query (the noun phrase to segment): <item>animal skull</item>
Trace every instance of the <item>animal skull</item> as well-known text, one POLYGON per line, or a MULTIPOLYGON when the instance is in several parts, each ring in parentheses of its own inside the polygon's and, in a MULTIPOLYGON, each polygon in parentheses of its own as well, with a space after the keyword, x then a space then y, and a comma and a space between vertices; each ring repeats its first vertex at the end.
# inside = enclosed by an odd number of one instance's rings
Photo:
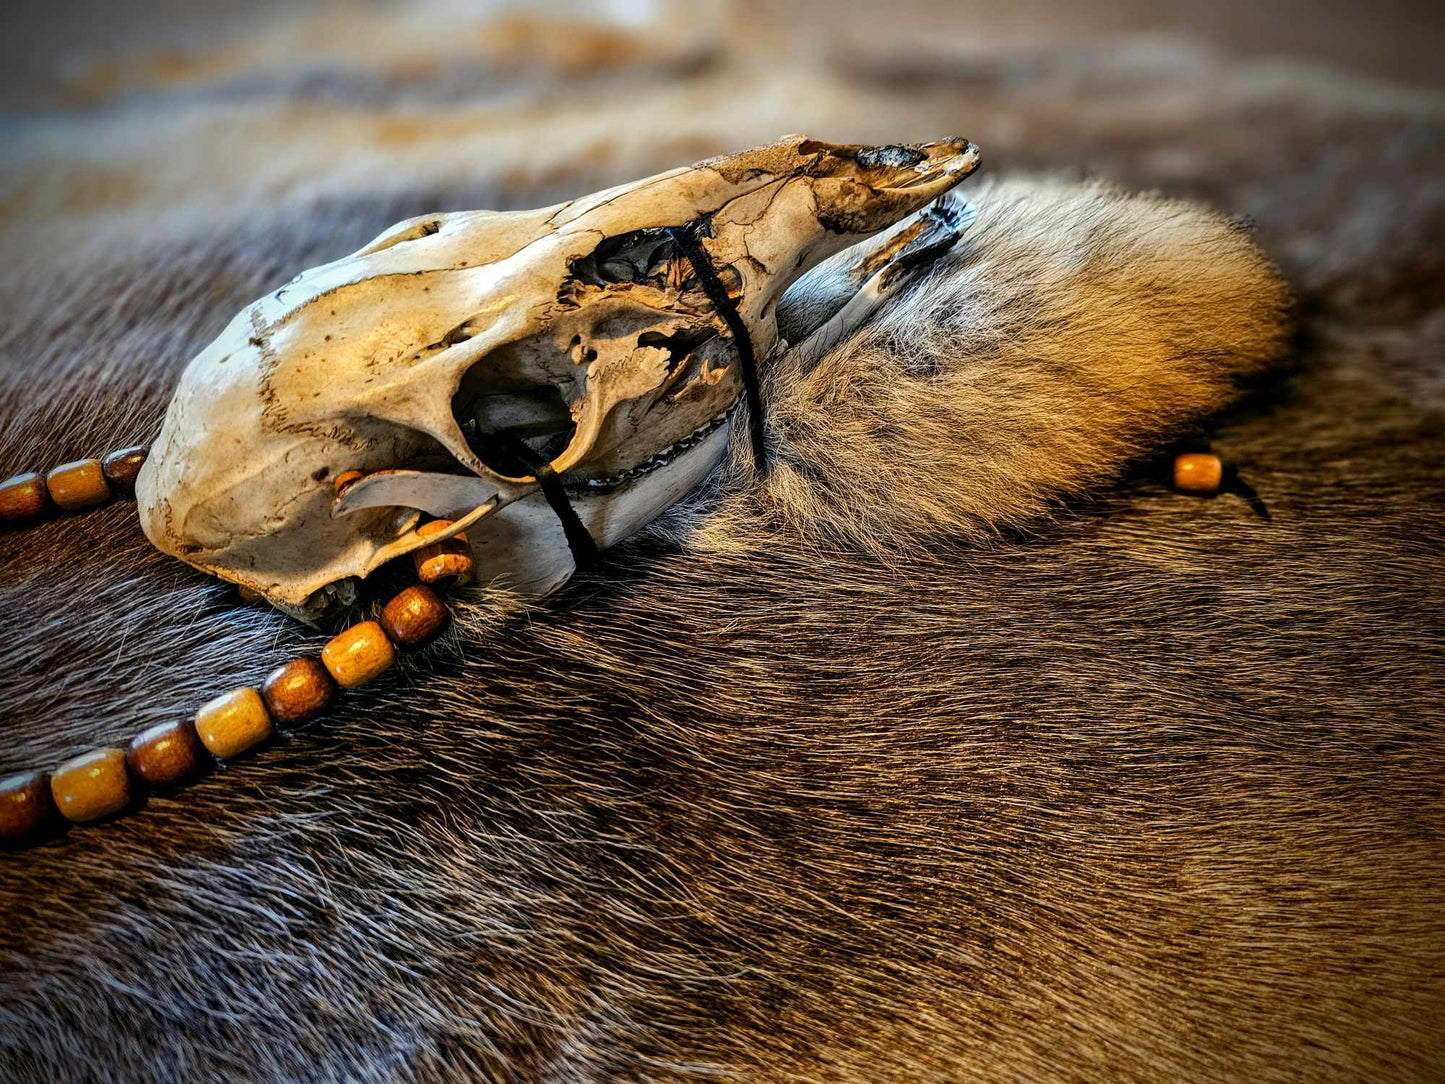
POLYGON ((584 523, 602 548, 630 534, 690 488, 720 457, 742 380, 726 327, 665 228, 691 228, 739 309, 761 359, 777 346, 776 305, 783 291, 814 264, 922 208, 977 168, 977 151, 966 140, 870 148, 789 137, 775 144, 710 160, 548 208, 510 213, 479 211, 430 215, 400 223, 353 255, 308 271, 247 308, 187 367, 136 488, 142 527, 155 546, 226 580, 255 589, 288 612, 312 619, 380 564, 439 538, 416 536, 421 513, 447 518, 469 533, 480 576, 536 595, 553 590, 574 570, 560 526, 505 436, 521 439, 560 474, 584 523), (367 475, 337 498, 333 479, 351 469, 367 475))

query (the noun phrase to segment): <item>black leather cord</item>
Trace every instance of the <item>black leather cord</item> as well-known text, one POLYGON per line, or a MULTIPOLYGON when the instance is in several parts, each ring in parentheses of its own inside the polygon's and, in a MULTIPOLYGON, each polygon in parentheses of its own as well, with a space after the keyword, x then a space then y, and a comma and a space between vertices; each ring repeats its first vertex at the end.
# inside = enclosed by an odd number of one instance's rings
POLYGON ((755 353, 750 334, 736 307, 716 272, 705 250, 697 239, 693 227, 671 227, 666 230, 691 265, 709 299, 730 330, 741 365, 744 388, 749 410, 750 430, 756 471, 761 476, 768 474, 763 407, 755 353))
POLYGON ((584 526, 566 494, 561 478, 551 467, 547 459, 513 434, 505 432, 492 434, 503 446, 537 480, 547 501, 563 527, 566 540, 579 569, 595 562, 599 556, 599 551, 593 538, 584 526))
MULTIPOLYGON (((767 474, 764 416, 755 354, 750 334, 736 307, 693 231, 695 227, 673 227, 666 231, 691 265, 711 303, 729 328, 741 364, 744 388, 749 410, 750 430, 756 470, 760 476, 767 474)), ((597 545, 570 502, 560 478, 545 457, 512 433, 499 431, 490 434, 517 463, 534 477, 563 528, 566 539, 578 569, 594 563, 600 557, 597 545)))

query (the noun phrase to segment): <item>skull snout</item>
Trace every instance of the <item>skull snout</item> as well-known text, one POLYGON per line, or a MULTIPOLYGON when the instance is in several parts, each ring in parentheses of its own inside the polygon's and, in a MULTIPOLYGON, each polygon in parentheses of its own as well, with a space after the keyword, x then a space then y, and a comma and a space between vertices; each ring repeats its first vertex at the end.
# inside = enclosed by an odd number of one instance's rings
POLYGON ((960 179, 976 168, 979 160, 977 148, 967 139, 957 138, 926 143, 873 146, 828 143, 805 138, 798 145, 798 152, 802 157, 819 156, 808 168, 812 176, 855 180, 878 190, 910 188, 947 179, 960 179))
POLYGON ((798 146, 798 154, 816 156, 805 172, 812 178, 819 219, 832 232, 850 235, 867 235, 881 230, 927 205, 976 170, 981 160, 977 149, 970 141, 960 138, 926 143, 877 146, 837 145, 804 139, 798 146))

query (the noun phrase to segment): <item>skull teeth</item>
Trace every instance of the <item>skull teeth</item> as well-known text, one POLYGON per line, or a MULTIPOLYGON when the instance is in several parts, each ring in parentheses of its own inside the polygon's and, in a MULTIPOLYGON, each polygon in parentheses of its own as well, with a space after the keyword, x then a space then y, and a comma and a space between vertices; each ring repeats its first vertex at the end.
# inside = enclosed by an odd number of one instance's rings
POLYGON ((617 474, 602 478, 588 478, 581 484, 592 493, 606 492, 631 482, 666 465, 679 455, 701 443, 710 435, 729 420, 733 412, 729 410, 700 427, 643 463, 617 474))

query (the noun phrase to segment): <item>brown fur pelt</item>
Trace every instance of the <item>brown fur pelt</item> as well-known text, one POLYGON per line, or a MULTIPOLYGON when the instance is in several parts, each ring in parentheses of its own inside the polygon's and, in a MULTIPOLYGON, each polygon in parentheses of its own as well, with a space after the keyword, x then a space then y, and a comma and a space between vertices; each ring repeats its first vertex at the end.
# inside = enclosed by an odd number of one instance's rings
MULTIPOLYGON (((393 220, 439 208, 532 206, 794 130, 859 142, 965 132, 1001 176, 965 189, 983 213, 951 261, 810 372, 779 365, 767 377, 776 477, 759 487, 740 459, 649 531, 540 606, 470 592, 446 638, 304 729, 122 819, 0 856, 0 1080, 1439 1080, 1445 1067, 1445 656, 1440 538, 1445 537, 1445 264, 1445 111, 1426 93, 1125 37, 950 59, 830 53, 768 66, 729 50, 685 65, 609 39, 514 78, 517 110, 459 100, 477 75, 459 34, 430 66, 386 51, 419 39, 391 31, 360 47, 370 8, 327 68, 301 68, 277 30, 146 78, 134 56, 107 75, 102 105, 23 116, 5 146, 0 226, 0 466, 36 468, 134 441, 154 429, 177 370, 239 308, 305 267, 357 248, 393 220), (1171 440, 1211 443, 1261 495, 1270 520, 1233 495, 1197 501, 1166 485, 1171 440), (1298 295, 1299 334, 1282 342, 1283 288, 1234 216, 1248 215, 1298 295), (1030 179, 1083 165, 1111 183, 1030 179)), ((2 772, 44 765, 168 719, 325 641, 148 548, 127 505, 0 536, 2 772)))

